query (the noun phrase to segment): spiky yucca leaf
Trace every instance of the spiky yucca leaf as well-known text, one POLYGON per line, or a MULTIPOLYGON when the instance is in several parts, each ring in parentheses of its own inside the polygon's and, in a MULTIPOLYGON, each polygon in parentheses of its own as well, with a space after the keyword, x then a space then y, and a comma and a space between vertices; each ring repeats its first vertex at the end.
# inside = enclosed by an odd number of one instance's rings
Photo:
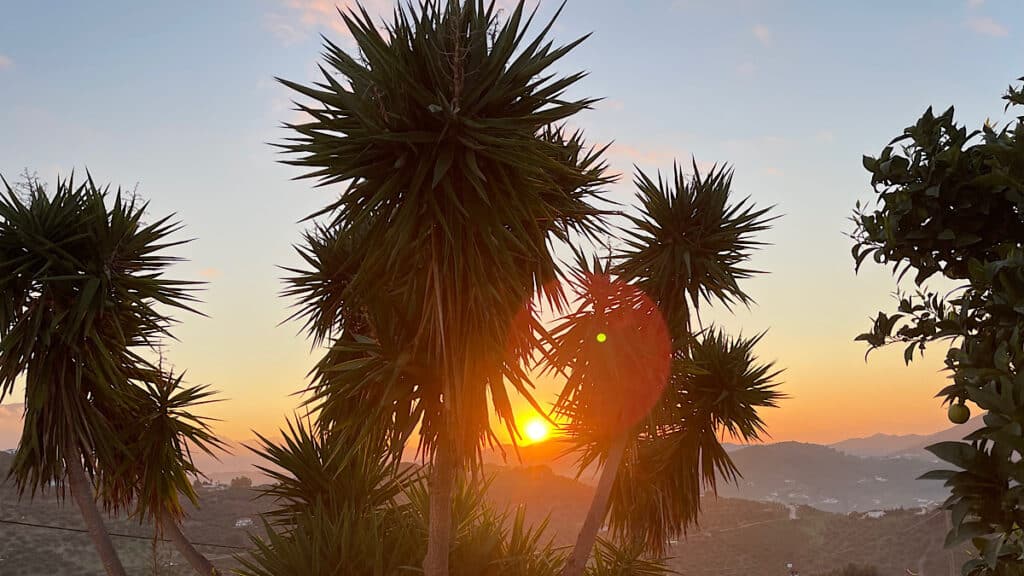
POLYGON ((629 282, 634 282, 659 305, 666 317, 675 339, 685 338, 691 329, 693 315, 698 313, 701 302, 720 303, 728 307, 734 304, 749 304, 751 299, 738 284, 759 272, 746 266, 752 250, 764 244, 751 236, 769 228, 771 207, 757 208, 746 199, 732 203, 732 170, 725 166, 714 166, 703 176, 694 159, 692 175, 685 173, 679 165, 674 166, 673 180, 663 180, 659 173, 657 182, 638 169, 636 175, 637 198, 640 203, 640 215, 628 217, 632 226, 626 229, 625 249, 617 255, 617 273, 629 282))
POLYGON ((561 430, 571 441, 580 445, 605 444, 622 435, 630 433, 658 400, 667 379, 671 351, 668 333, 660 311, 642 291, 611 276, 606 262, 578 254, 576 267, 571 275, 569 286, 575 298, 575 308, 561 318, 551 330, 551 347, 544 359, 545 371, 563 376, 565 383, 551 411, 564 422, 561 430))
POLYGON ((25 424, 11 473, 20 491, 33 491, 52 481, 63 487, 64 475, 63 459, 68 449, 85 455, 86 469, 119 460, 124 445, 108 416, 124 409, 124 401, 138 382, 154 381, 158 373, 139 353, 159 343, 173 322, 167 310, 192 310, 194 283, 167 279, 165 270, 178 259, 168 255, 166 250, 182 243, 169 238, 181 228, 170 216, 145 223, 146 205, 120 191, 97 186, 91 177, 78 184, 73 178, 59 179, 53 195, 37 185, 21 196, 8 186, 0 195, 0 307, 0 401, 12 392, 16 378, 25 376, 25 424))
POLYGON ((394 465, 380 446, 358 441, 351 434, 340 429, 327 432, 318 429, 307 419, 296 418, 288 421, 286 430, 282 430, 282 441, 276 442, 258 434, 259 446, 249 448, 268 463, 256 467, 271 480, 262 490, 262 496, 275 501, 275 507, 267 514, 274 522, 289 525, 306 510, 319 507, 327 513, 352 509, 382 509, 394 505, 408 486, 421 480, 419 468, 394 465))
MULTIPOLYGON (((609 519, 613 532, 621 538, 636 541, 655 554, 664 554, 668 541, 685 535, 689 526, 698 523, 702 494, 706 491, 717 493, 718 481, 736 482, 740 473, 721 444, 721 437, 728 436, 747 442, 759 440, 765 428, 757 410, 776 406, 784 396, 776 390, 779 371, 770 363, 759 362, 753 351, 763 335, 751 338, 731 337, 713 328, 701 334, 693 347, 689 361, 677 361, 661 402, 654 409, 630 448, 613 488, 609 519)), ((588 458, 598 457, 592 450, 588 458)))
POLYGON ((603 467, 599 489, 567 569, 578 575, 606 513, 617 537, 660 555, 669 539, 683 533, 698 517, 702 490, 715 487, 718 475, 732 480, 738 472, 719 442, 719 433, 732 432, 752 439, 764 428, 756 409, 775 405, 771 365, 757 365, 751 351, 759 339, 731 340, 715 330, 694 335, 691 319, 703 301, 728 305, 751 302, 739 283, 757 272, 745 266, 753 249, 761 244, 751 236, 768 228, 772 217, 746 200, 732 203, 731 170, 715 167, 703 176, 694 161, 692 177, 675 166, 674 181, 653 180, 639 170, 636 179, 639 215, 630 216, 625 245, 607 257, 614 265, 579 259, 576 285, 583 287, 580 306, 554 329, 553 364, 567 382, 554 411, 569 421, 565 428, 577 447, 579 471, 597 462, 603 467), (669 344, 660 348, 660 339, 640 338, 641 331, 632 331, 620 349, 608 345, 613 337, 601 331, 598 344, 593 339, 610 317, 623 312, 648 319, 639 324, 649 329, 661 321, 669 344), (658 394, 642 404, 646 410, 628 426, 613 425, 614 420, 589 406, 605 406, 621 410, 650 389, 658 394), (618 375, 593 368, 620 354, 628 359, 631 346, 651 356, 618 375), (659 382, 649 374, 658 360, 668 366, 659 382), (636 314, 636 302, 653 301, 651 314, 636 314))
POLYGON ((318 346, 344 334, 372 336, 365 305, 353 300, 353 295, 348 292, 348 287, 355 277, 363 257, 367 239, 365 230, 357 226, 343 227, 335 225, 315 224, 312 229, 304 234, 304 242, 295 248, 305 264, 304 268, 290 267, 284 269, 291 275, 287 278, 288 285, 281 295, 294 301, 297 309, 289 319, 302 320, 307 333, 312 337, 314 346, 318 346))
MULTIPOLYGON (((453 521, 453 539, 450 557, 451 561, 450 569, 453 576, 473 576, 483 574, 497 576, 556 576, 564 562, 564 551, 553 544, 553 537, 547 534, 548 520, 531 527, 526 524, 525 510, 521 507, 514 510, 494 508, 487 500, 487 492, 493 478, 484 478, 477 481, 466 480, 458 483, 453 495, 452 515, 453 521)), ((412 505, 422 538, 426 538, 429 521, 429 496, 425 483, 410 485, 407 494, 412 505)))
POLYGON ((642 546, 631 543, 618 543, 600 538, 597 543, 592 563, 587 567, 586 576, 668 576, 680 574, 667 565, 667 559, 658 557, 650 558, 642 546))
POLYGON ((351 509, 326 511, 323 504, 314 504, 311 508, 294 517, 294 524, 287 528, 264 521, 265 538, 250 537, 255 548, 249 555, 237 557, 243 568, 237 572, 244 576, 394 576, 417 574, 415 564, 422 558, 424 543, 418 534, 408 529, 410 523, 395 516, 391 510, 360 511, 351 509))
MULTIPOLYGON (((353 442, 348 431, 319 432, 309 420, 295 419, 283 433, 284 439, 278 443, 261 437, 261 447, 253 450, 268 462, 260 469, 273 480, 260 497, 272 499, 275 505, 266 517, 266 538, 252 537, 256 548, 249 557, 240 557, 246 576, 328 575, 345 574, 376 576, 393 576, 417 573, 425 553, 430 509, 426 484, 416 468, 396 468, 380 445, 375 453, 364 443, 353 442)), ((453 576, 556 576, 564 556, 551 542, 546 521, 537 526, 527 526, 523 509, 514 512, 492 508, 485 497, 490 479, 459 483, 454 493, 452 510, 454 531, 451 554, 453 576)))
POLYGON ((185 516, 181 495, 197 507, 199 501, 191 481, 203 476, 194 463, 192 453, 197 450, 212 456, 225 446, 210 430, 210 419, 196 414, 196 408, 217 401, 212 398, 216 393, 205 386, 188 386, 183 383, 184 374, 168 373, 131 391, 123 411, 116 415, 116 428, 126 448, 120 461, 106 466, 99 471, 100 499, 109 511, 129 510, 142 523, 153 519, 158 527, 165 521, 179 523, 185 516))
MULTIPOLYGON (((501 21, 493 5, 477 0, 428 0, 416 6, 400 5, 382 33, 364 9, 341 14, 358 47, 358 58, 327 40, 322 81, 312 86, 281 80, 305 99, 298 106, 311 120, 286 126, 296 134, 281 145, 289 160, 321 185, 343 184, 339 199, 324 210, 331 236, 363 238, 353 258, 325 258, 322 237, 309 237, 304 256, 311 270, 297 272, 289 291, 303 302, 300 312, 317 340, 358 311, 365 312, 371 339, 389 339, 413 358, 426 377, 416 377, 415 397, 388 397, 388 410, 403 410, 398 427, 419 422, 425 453, 431 456, 441 433, 460 459, 474 459, 482 443, 495 439, 489 420, 490 407, 513 436, 517 435, 508 388, 532 401, 530 381, 508 356, 510 348, 522 354, 523 346, 509 346, 509 333, 517 316, 536 291, 543 289, 552 300, 559 300, 551 242, 568 240, 573 233, 592 234, 600 212, 592 205, 606 179, 599 150, 586 150, 579 134, 567 134, 557 126, 594 102, 588 99, 570 100, 563 95, 583 74, 557 76, 550 68, 583 39, 558 48, 546 40, 553 19, 533 39, 527 36, 532 19, 521 2, 501 21)), ((330 243, 340 254, 349 240, 330 243)))

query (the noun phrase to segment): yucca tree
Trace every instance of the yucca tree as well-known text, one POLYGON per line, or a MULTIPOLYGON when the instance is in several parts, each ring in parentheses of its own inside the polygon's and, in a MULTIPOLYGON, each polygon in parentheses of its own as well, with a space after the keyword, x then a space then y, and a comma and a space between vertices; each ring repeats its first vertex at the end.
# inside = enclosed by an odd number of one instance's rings
POLYGON ((381 32, 363 8, 341 14, 358 48, 357 56, 326 40, 322 82, 309 86, 282 80, 308 103, 297 105, 311 119, 287 126, 296 134, 282 145, 288 159, 321 185, 342 185, 338 199, 318 215, 323 222, 304 253, 313 256, 313 270, 301 270, 291 284, 316 339, 328 338, 334 346, 314 375, 313 390, 321 401, 339 408, 328 419, 355 420, 381 430, 396 458, 415 429, 419 432, 420 450, 430 465, 431 529, 424 569, 427 576, 446 576, 449 551, 451 491, 458 472, 478 461, 481 446, 495 440, 490 411, 514 438, 518 436, 509 393, 515 391, 533 402, 530 383, 519 359, 533 348, 533 329, 510 337, 516 320, 538 290, 554 301, 560 300, 552 242, 568 241, 573 233, 592 234, 600 213, 591 203, 606 180, 599 151, 585 149, 580 134, 567 134, 558 126, 595 101, 563 96, 584 74, 556 75, 550 68, 583 39, 556 48, 546 37, 554 19, 529 40, 530 17, 520 1, 502 21, 493 3, 480 0, 427 0, 414 6, 400 6, 381 32))
POLYGON ((580 471, 596 461, 603 467, 593 501, 563 575, 581 576, 611 508, 611 523, 620 538, 638 541, 651 553, 663 553, 665 542, 685 530, 697 518, 703 486, 714 488, 717 475, 735 479, 736 470, 718 441, 721 432, 733 432, 745 439, 754 439, 763 429, 756 408, 775 406, 774 373, 769 364, 757 364, 751 350, 758 339, 730 339, 714 329, 693 330, 700 302, 750 303, 738 282, 757 273, 744 266, 757 242, 751 236, 769 227, 768 209, 756 209, 746 200, 731 202, 731 171, 715 166, 703 176, 694 162, 692 176, 675 167, 672 181, 655 181, 639 170, 635 180, 640 213, 629 216, 624 245, 606 261, 579 259, 573 286, 578 306, 555 326, 547 368, 566 375, 566 383, 553 412, 567 421, 566 432, 580 451, 580 471))
POLYGON ((666 558, 650 558, 647 550, 641 545, 635 542, 629 542, 620 544, 604 539, 597 539, 593 561, 587 568, 585 576, 666 576, 680 574, 668 567, 666 558))
POLYGON ((735 482, 741 474, 720 442, 723 436, 746 442, 758 441, 766 431, 757 409, 775 407, 782 396, 776 389, 779 372, 771 362, 760 362, 753 352, 762 335, 749 338, 729 336, 714 326, 700 333, 690 349, 688 359, 676 361, 663 396, 655 406, 629 447, 612 489, 607 520, 613 534, 626 541, 639 543, 646 551, 658 556, 665 555, 668 541, 678 538, 699 520, 702 493, 717 493, 718 481, 735 482))
POLYGON ((60 179, 51 195, 38 182, 19 194, 4 182, 6 191, 0 194, 0 400, 13 392, 16 379, 24 377, 25 414, 23 431, 10 473, 22 495, 55 483, 59 495, 68 488, 80 511, 105 568, 111 576, 125 574, 107 533, 95 500, 92 480, 106 465, 123 460, 125 447, 116 419, 139 383, 152 381, 159 373, 140 353, 160 343, 172 322, 168 310, 192 310, 191 283, 164 278, 165 269, 176 260, 165 252, 179 243, 169 238, 180 226, 168 217, 145 223, 146 205, 120 192, 97 186, 90 177, 80 184, 72 178, 60 179))
MULTIPOLYGON (((430 495, 418 466, 396 466, 380 444, 375 450, 347 435, 352 431, 336 429, 326 434, 308 419, 296 419, 282 432, 283 440, 275 442, 261 436, 259 448, 253 449, 269 463, 261 468, 272 480, 261 496, 274 500, 274 508, 265 515, 268 539, 254 538, 256 549, 250 557, 242 557, 245 575, 264 576, 349 574, 371 576, 387 576, 416 573, 426 551, 426 538, 429 527, 430 495)), ((564 558, 546 534, 546 522, 534 528, 526 525, 524 511, 495 510, 486 500, 487 481, 476 483, 458 482, 452 495, 453 540, 450 570, 457 576, 555 576, 564 558)))
POLYGON ((191 480, 202 475, 193 462, 192 451, 201 451, 212 456, 224 445, 212 434, 208 419, 196 414, 196 409, 213 401, 214 392, 206 386, 188 386, 183 383, 183 374, 168 373, 129 392, 130 396, 116 420, 117 430, 124 440, 126 449, 122 454, 125 458, 100 470, 100 495, 102 501, 111 512, 127 511, 141 523, 153 521, 157 537, 166 536, 195 570, 205 576, 219 574, 214 565, 191 544, 182 532, 181 524, 185 517, 183 497, 197 507, 198 498, 191 480))
POLYGON ((273 441, 258 433, 259 446, 249 448, 267 463, 256 467, 271 480, 262 490, 261 496, 274 501, 274 506, 265 516, 275 524, 286 526, 293 524, 296 518, 316 504, 327 512, 349 510, 380 510, 393 505, 408 486, 422 480, 421 470, 415 466, 397 464, 388 455, 382 444, 372 444, 357 436, 362 430, 335 428, 326 430, 307 418, 296 418, 287 422, 287 428, 281 431, 281 441, 273 441))
POLYGON ((259 467, 272 481, 262 489, 261 497, 273 501, 273 507, 264 517, 266 539, 252 538, 255 548, 251 555, 239 558, 245 568, 241 573, 253 576, 314 576, 340 574, 359 576, 383 576, 415 572, 412 568, 422 561, 425 549, 424 535, 413 516, 414 510, 404 492, 411 483, 423 482, 418 467, 397 467, 380 446, 372 446, 353 436, 359 429, 325 431, 307 418, 295 418, 281 433, 282 439, 276 442, 260 435, 259 446, 250 448, 268 463, 259 467))

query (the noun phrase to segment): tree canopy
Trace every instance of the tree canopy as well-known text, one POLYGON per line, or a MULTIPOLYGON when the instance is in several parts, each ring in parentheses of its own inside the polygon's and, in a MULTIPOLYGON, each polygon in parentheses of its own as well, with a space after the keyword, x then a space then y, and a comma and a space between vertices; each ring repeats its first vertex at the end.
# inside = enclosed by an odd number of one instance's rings
MULTIPOLYGON (((981 556, 964 567, 969 574, 1008 574, 1024 568, 1024 468, 1019 461, 1024 452, 1024 238, 1024 114, 1000 129, 987 122, 981 129, 970 131, 955 122, 953 107, 937 115, 929 108, 919 120, 886 146, 878 156, 863 158, 877 196, 875 209, 856 207, 853 255, 858 269, 868 258, 879 264, 891 265, 900 278, 911 272, 915 293, 899 292, 896 313, 878 313, 869 331, 857 337, 873 349, 893 343, 904 344, 907 363, 931 342, 946 341, 950 344, 944 363, 952 381, 938 393, 951 405, 950 419, 963 422, 968 401, 985 412, 984 426, 960 442, 943 442, 928 449, 956 469, 929 473, 927 477, 945 480, 952 493, 946 504, 952 511, 953 526, 946 543, 973 542, 981 556), (928 287, 927 281, 938 274, 955 288, 945 293, 928 287)), ((1004 98, 1007 110, 1024 104, 1024 89, 1011 86, 1004 98)))

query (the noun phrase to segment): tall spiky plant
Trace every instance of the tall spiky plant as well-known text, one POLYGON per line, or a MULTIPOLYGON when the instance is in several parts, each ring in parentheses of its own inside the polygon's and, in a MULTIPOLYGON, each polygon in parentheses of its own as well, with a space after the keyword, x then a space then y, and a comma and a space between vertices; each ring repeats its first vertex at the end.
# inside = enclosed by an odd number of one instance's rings
POLYGON ((139 353, 160 343, 172 322, 166 310, 192 310, 191 283, 167 279, 163 273, 176 259, 165 252, 180 243, 169 239, 181 227, 169 217, 144 223, 147 205, 124 193, 97 186, 90 177, 78 185, 72 178, 58 180, 55 193, 50 194, 38 183, 19 194, 4 182, 6 192, 0 194, 0 329, 0 401, 13 392, 15 380, 24 376, 25 396, 24 428, 10 473, 20 491, 32 494, 53 482, 61 495, 69 488, 109 575, 124 575, 96 505, 91 479, 105 466, 123 459, 125 446, 110 415, 120 414, 137 383, 152 381, 159 372, 139 353))
POLYGON ((563 576, 581 576, 609 511, 618 536, 639 541, 650 553, 663 553, 665 540, 678 534, 697 518, 702 485, 714 486, 717 473, 733 479, 737 471, 719 444, 719 434, 728 430, 750 440, 763 430, 756 408, 773 406, 778 398, 770 365, 757 365, 751 351, 757 340, 730 339, 715 330, 694 333, 693 322, 702 301, 729 304, 751 302, 738 283, 757 272, 745 267, 752 249, 760 245, 751 236, 768 228, 768 209, 756 209, 746 201, 731 202, 731 170, 715 167, 703 176, 694 162, 692 176, 675 167, 673 181, 653 180, 639 170, 636 179, 639 214, 629 216, 624 248, 611 254, 610 263, 581 261, 575 285, 578 307, 556 326, 547 368, 567 374, 566 384, 553 411, 568 421, 567 432, 580 451, 580 470, 596 462, 603 466, 594 498, 563 576))
POLYGON ((677 360, 662 398, 656 405, 627 450, 626 465, 621 467, 612 488, 607 521, 612 533, 623 540, 637 543, 652 554, 665 555, 667 542, 686 534, 688 528, 698 522, 702 495, 706 490, 717 494, 718 481, 735 482, 741 474, 720 442, 723 436, 747 442, 759 440, 766 431, 758 409, 776 407, 782 395, 775 389, 780 370, 775 370, 772 363, 759 361, 753 351, 763 335, 747 338, 730 336, 712 326, 697 336, 686 360, 677 360))
MULTIPOLYGON (((259 447, 253 449, 271 464, 262 468, 273 480, 262 493, 275 504, 266 517, 267 540, 254 538, 256 549, 250 558, 241 558, 246 574, 254 576, 278 576, 340 573, 370 576, 395 576, 417 572, 415 565, 422 562, 430 520, 430 495, 418 467, 395 467, 380 444, 372 448, 350 437, 359 429, 336 429, 326 433, 308 419, 297 419, 282 431, 283 440, 277 442, 261 437, 259 447)), ((526 525, 524 511, 495 510, 486 500, 487 481, 475 483, 458 482, 453 493, 451 571, 455 576, 554 576, 562 563, 562 555, 546 532, 546 522, 532 528, 526 525)))
POLYGON ((567 135, 557 126, 595 101, 563 96, 584 74, 555 75, 550 68, 583 40, 556 47, 546 39, 554 18, 532 40, 527 38, 531 21, 521 0, 503 21, 492 3, 477 0, 427 0, 417 6, 400 6, 382 32, 363 8, 341 14, 357 46, 358 57, 326 40, 322 81, 312 86, 281 80, 311 103, 297 105, 311 120, 286 126, 296 134, 281 146, 291 157, 287 160, 324 185, 343 184, 339 198, 322 212, 329 245, 352 251, 347 259, 317 260, 314 265, 335 263, 346 275, 341 283, 330 268, 308 273, 330 281, 324 293, 302 280, 293 281, 294 293, 305 302, 315 338, 354 317, 366 318, 365 333, 336 336, 335 358, 322 362, 313 387, 323 399, 367 397, 376 416, 360 411, 356 419, 384 428, 393 454, 399 455, 406 439, 418 425, 421 451, 430 462, 431 529, 424 569, 427 576, 446 576, 450 529, 450 496, 456 472, 478 461, 481 445, 496 439, 489 416, 491 408, 512 437, 518 436, 507 387, 533 401, 529 379, 509 350, 525 354, 533 346, 509 345, 513 321, 538 289, 560 301, 552 241, 568 241, 572 232, 592 234, 599 212, 590 203, 606 180, 599 151, 586 151, 579 135, 567 135), (339 301, 351 314, 337 315, 339 301))
POLYGON ((101 500, 110 511, 127 511, 141 522, 153 521, 157 535, 169 538, 182 555, 199 575, 210 576, 219 573, 211 562, 196 549, 182 532, 181 525, 186 516, 182 497, 198 507, 198 498, 191 480, 202 475, 193 462, 192 451, 200 451, 215 457, 215 450, 223 449, 223 443, 214 436, 209 426, 209 419, 195 413, 196 408, 215 401, 211 398, 215 393, 206 386, 188 386, 183 383, 183 374, 168 373, 134 390, 123 412, 116 419, 118 432, 125 441, 124 459, 100 471, 101 500))

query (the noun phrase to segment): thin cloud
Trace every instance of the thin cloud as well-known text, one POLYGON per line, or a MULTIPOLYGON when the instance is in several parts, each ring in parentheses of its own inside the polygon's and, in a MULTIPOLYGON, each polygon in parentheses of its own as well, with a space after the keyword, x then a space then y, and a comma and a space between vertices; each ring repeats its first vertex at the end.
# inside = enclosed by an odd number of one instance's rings
MULTIPOLYGON (((614 168, 620 169, 619 175, 632 172, 632 167, 636 165, 646 169, 655 169, 660 170, 664 173, 671 173, 673 164, 679 164, 688 172, 691 168, 692 157, 691 153, 677 148, 656 146, 639 148, 614 142, 609 148, 607 154, 614 168)), ((715 166, 714 162, 697 160, 698 169, 702 172, 706 172, 715 166)))
POLYGON ((631 163, 640 164, 662 164, 666 163, 671 164, 678 156, 678 151, 674 149, 662 148, 651 148, 643 149, 621 144, 614 144, 608 148, 607 154, 611 157, 618 157, 631 163))
MULTIPOLYGON (((265 14, 265 27, 285 45, 293 44, 306 38, 315 32, 331 31, 340 35, 347 39, 351 39, 351 35, 339 13, 355 10, 361 5, 382 30, 382 18, 390 18, 395 8, 394 0, 281 0, 279 4, 283 11, 278 10, 265 14)), ((517 5, 518 0, 497 0, 496 5, 498 9, 507 12, 517 5)), ((538 0, 528 0, 524 3, 528 9, 538 4, 538 0)))
POLYGON ((975 8, 979 7, 983 4, 985 0, 967 0, 967 4, 969 8, 975 8))
POLYGON ((265 25, 272 35, 282 42, 286 46, 298 43, 308 37, 308 32, 302 29, 283 15, 275 13, 265 15, 265 25))
POLYGON ((780 169, 775 167, 769 167, 766 169, 766 173, 771 176, 783 176, 784 172, 780 169))
POLYGON ((351 35, 338 11, 358 10, 360 3, 373 18, 393 11, 393 3, 388 0, 364 0, 360 2, 353 0, 283 0, 281 4, 284 11, 275 11, 265 15, 265 24, 269 31, 285 44, 292 44, 316 32, 331 31, 351 39, 351 35))
POLYGON ((210 267, 211 268, 206 268, 199 271, 199 275, 204 278, 209 279, 213 279, 221 276, 223 272, 219 269, 210 267))
POLYGON ((968 20, 966 25, 974 32, 983 35, 993 37, 1004 37, 1008 35, 1009 31, 1006 27, 990 17, 976 17, 968 20))
POLYGON ((615 99, 608 99, 597 105, 602 106, 608 110, 619 111, 624 110, 625 104, 623 101, 615 99))
POLYGON ((13 67, 14 63, 12 59, 6 55, 0 54, 0 70, 8 69, 13 67))
POLYGON ((758 152, 765 151, 779 151, 790 146, 791 142, 785 138, 777 136, 766 135, 747 138, 732 139, 726 140, 722 143, 726 150, 730 151, 730 154, 741 152, 745 152, 754 151, 758 152))
POLYGON ((749 77, 753 76, 756 71, 756 66, 751 62, 745 62, 737 66, 737 73, 741 76, 745 77, 749 77))
POLYGON ((771 30, 766 26, 762 24, 758 24, 753 27, 752 32, 755 37, 763 46, 768 47, 773 44, 773 36, 771 30))

